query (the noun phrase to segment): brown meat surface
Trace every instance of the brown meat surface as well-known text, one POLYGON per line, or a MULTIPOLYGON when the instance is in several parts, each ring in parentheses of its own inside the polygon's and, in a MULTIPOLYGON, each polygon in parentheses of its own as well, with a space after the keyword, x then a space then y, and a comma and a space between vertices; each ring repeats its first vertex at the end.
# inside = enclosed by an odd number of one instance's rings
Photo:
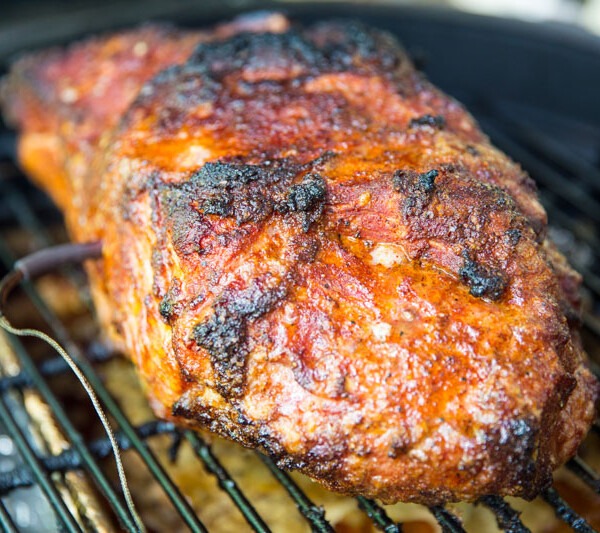
POLYGON ((530 178, 512 161, 493 147, 464 108, 422 78, 390 35, 349 22, 327 22, 293 30, 282 16, 244 18, 209 32, 187 32, 150 26, 27 57, 16 63, 2 88, 4 113, 21 132, 19 148, 22 166, 58 201, 75 241, 103 241, 103 260, 88 265, 95 302, 107 334, 136 362, 157 415, 191 426, 200 426, 273 455, 282 467, 299 469, 334 490, 377 498, 431 503, 473 499, 489 493, 532 497, 550 482, 552 470, 575 453, 593 418, 598 385, 585 366, 578 330, 578 276, 545 238, 546 218, 530 178))

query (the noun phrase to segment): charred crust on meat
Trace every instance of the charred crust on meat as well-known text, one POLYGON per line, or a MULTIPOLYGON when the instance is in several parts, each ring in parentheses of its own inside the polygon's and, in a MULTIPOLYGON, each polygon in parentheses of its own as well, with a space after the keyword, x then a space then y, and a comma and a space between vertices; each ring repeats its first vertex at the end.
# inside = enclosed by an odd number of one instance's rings
POLYGON ((399 192, 403 192, 407 189, 406 184, 414 181, 418 174, 415 170, 400 169, 395 171, 392 177, 392 184, 394 191, 399 192))
POLYGON ((304 453, 289 453, 273 435, 268 423, 258 420, 250 420, 234 405, 228 405, 224 408, 212 408, 195 399, 193 387, 179 399, 172 407, 172 416, 187 420, 191 420, 210 431, 249 447, 264 451, 275 461, 278 467, 288 470, 300 469, 309 474, 320 478, 330 483, 336 483, 342 458, 347 454, 347 446, 343 439, 316 439, 312 442, 307 442, 304 453))
POLYGON ((246 358, 250 351, 247 339, 247 329, 250 323, 273 310, 277 303, 283 299, 287 292, 285 286, 279 285, 274 288, 266 288, 263 280, 254 280, 248 288, 243 290, 226 290, 214 305, 212 314, 193 328, 192 337, 198 346, 208 351, 216 379, 216 387, 220 394, 226 398, 242 396, 244 390, 246 358))
POLYGON ((290 211, 299 212, 309 212, 322 207, 322 200, 324 199, 326 190, 324 179, 317 173, 305 176, 301 183, 292 186, 289 191, 285 203, 286 208, 290 211))
POLYGON ((419 173, 413 170, 400 169, 395 172, 392 177, 392 181, 393 187, 396 192, 400 192, 407 194, 430 193, 434 191, 435 187, 435 179, 439 176, 439 171, 434 169, 423 173, 419 173))
POLYGON ((190 199, 196 198, 201 212, 207 215, 216 215, 222 217, 234 217, 238 225, 249 221, 256 222, 265 218, 272 212, 272 208, 262 193, 261 188, 249 186, 254 182, 260 181, 260 185, 267 187, 274 181, 278 181, 278 175, 274 175, 269 165, 253 165, 218 162, 209 162, 192 175, 187 185, 190 199))
POLYGON ((242 444, 247 447, 261 449, 272 455, 283 454, 282 446, 272 438, 271 433, 267 425, 259 421, 251 421, 234 407, 229 405, 225 409, 212 407, 196 400, 193 395, 194 389, 192 388, 179 399, 172 407, 172 415, 187 420, 191 420, 214 433, 242 444))
POLYGON ((248 447, 259 449, 267 453, 276 463, 278 467, 289 470, 299 469, 335 484, 342 458, 347 452, 347 446, 342 439, 320 440, 306 444, 306 452, 294 454, 285 451, 284 447, 274 438, 268 424, 261 421, 250 420, 234 406, 229 405, 225 408, 215 408, 205 405, 200 401, 195 400, 192 389, 183 395, 172 407, 172 415, 187 420, 191 420, 203 427, 226 438, 239 442, 248 447))
POLYGON ((534 495, 538 488, 536 485, 546 485, 550 478, 550 473, 540 470, 536 457, 539 447, 540 426, 534 417, 525 417, 508 420, 493 428, 487 432, 485 438, 492 460, 496 464, 505 464, 503 484, 514 486, 521 486, 523 491, 522 496, 526 498, 534 495))
POLYGON ((514 228, 515 229, 510 229, 505 232, 505 234, 507 241, 510 245, 514 247, 515 246, 520 242, 522 235, 522 233, 520 229, 514 228))
POLYGON ((142 110, 144 114, 155 114, 155 126, 159 132, 176 131, 183 123, 188 115, 190 107, 197 107, 204 103, 215 101, 221 90, 221 85, 208 76, 204 68, 188 64, 167 67, 143 85, 134 103, 124 117, 123 126, 136 122, 136 111, 142 110), (160 101, 161 105, 157 106, 156 101, 160 101), (174 95, 173 87, 177 87, 174 95))
POLYGON ((176 210, 171 218, 170 223, 172 230, 172 236, 174 248, 180 256, 184 256, 192 254, 200 254, 205 253, 207 249, 202 242, 211 234, 211 226, 200 214, 190 209, 181 208, 176 210))
POLYGON ((334 71, 344 71, 348 70, 374 72, 384 75, 395 81, 398 77, 399 68, 406 58, 395 38, 389 33, 378 31, 355 20, 342 20, 315 24, 307 32, 311 39, 322 49, 327 61, 325 68, 334 71))
POLYGON ((231 75, 268 72, 274 68, 289 73, 290 78, 317 74, 329 71, 340 72, 351 70, 371 70, 375 68, 381 72, 392 73, 403 57, 399 52, 398 44, 390 35, 380 31, 376 31, 358 22, 349 20, 330 21, 326 24, 317 24, 305 30, 294 29, 281 33, 268 33, 242 32, 224 40, 216 40, 199 44, 183 69, 196 68, 213 80, 220 81, 231 75))
POLYGON ((173 320, 181 313, 181 304, 179 300, 181 296, 181 283, 179 279, 174 279, 163 298, 161 300, 159 304, 159 313, 160 315, 166 323, 171 324, 173 320))
POLYGON ((204 214, 215 215, 222 217, 227 217, 231 216, 233 211, 232 202, 232 197, 229 193, 224 193, 219 196, 206 199, 201 204, 201 209, 204 214))
POLYGON ((305 233, 322 214, 326 193, 325 181, 321 175, 314 172, 305 174, 298 183, 293 183, 297 176, 303 174, 300 165, 282 159, 265 162, 259 165, 225 162, 206 163, 201 169, 193 173, 182 189, 182 201, 195 205, 201 215, 214 215, 225 218, 234 218, 239 226, 248 222, 257 223, 266 219, 274 213, 286 214, 296 217, 305 233))
POLYGON ((431 193, 434 189, 434 185, 435 179, 438 175, 438 170, 432 170, 425 173, 420 174, 418 180, 419 189, 427 193, 431 193))
POLYGON ((245 344, 245 322, 243 317, 229 315, 226 308, 221 307, 215 310, 214 314, 208 319, 194 327, 193 337, 197 344, 209 352, 211 364, 215 373, 217 390, 225 397, 238 397, 242 395, 245 378, 244 373, 246 358, 249 350, 245 344))
POLYGON ((173 303, 166 297, 159 303, 159 313, 165 322, 169 323, 172 317, 173 317, 174 307, 173 303))
POLYGON ((323 65, 324 58, 320 50, 299 32, 293 30, 282 33, 240 33, 226 40, 201 43, 189 60, 188 64, 205 66, 208 74, 215 79, 220 79, 231 73, 259 71, 271 66, 273 61, 277 62, 279 67, 288 68, 295 66, 306 67, 323 65))
POLYGON ((416 118, 411 119, 408 125, 409 129, 425 126, 437 129, 443 129, 446 124, 445 118, 441 115, 434 115, 426 114, 416 118))
POLYGON ((325 182, 321 175, 316 173, 312 173, 305 176, 301 182, 291 186, 284 202, 277 206, 277 210, 285 212, 295 212, 301 214, 302 228, 304 232, 308 231, 312 223, 316 221, 322 213, 326 192, 325 182))
POLYGON ((469 256, 468 252, 464 251, 463 256, 464 261, 462 266, 459 271, 460 280, 469 287, 471 295, 481 298, 484 297, 494 301, 500 299, 506 287, 507 283, 503 276, 497 271, 481 264, 474 260, 469 256))
POLYGON ((393 174, 392 181, 393 189, 398 192, 406 196, 401 205, 404 216, 408 217, 421 214, 431 201, 435 190, 435 180, 439 174, 439 171, 434 169, 423 173, 419 173, 413 170, 400 169, 393 174))
POLYGON ((216 162, 207 162, 198 170, 192 174, 189 181, 193 184, 198 184, 208 188, 233 188, 243 186, 259 179, 264 178, 265 171, 268 167, 265 165, 258 165, 236 164, 218 161, 216 162))

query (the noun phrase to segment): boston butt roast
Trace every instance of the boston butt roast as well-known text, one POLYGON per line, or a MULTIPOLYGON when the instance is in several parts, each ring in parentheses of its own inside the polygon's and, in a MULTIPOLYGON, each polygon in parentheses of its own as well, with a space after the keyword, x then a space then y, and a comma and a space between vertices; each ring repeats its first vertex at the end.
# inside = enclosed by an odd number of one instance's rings
POLYGON ((204 32, 152 25, 22 57, 3 81, 1 99, 6 120, 20 131, 19 156, 23 168, 59 204, 74 242, 102 241, 102 260, 86 262, 94 300, 106 337, 135 362, 157 415, 184 425, 204 428, 272 455, 282 467, 302 471, 333 490, 372 497, 432 504, 493 494, 533 497, 551 482, 551 472, 574 454, 592 420, 599 386, 586 367, 579 335, 579 277, 546 237, 546 214, 537 200, 534 183, 515 163, 493 147, 463 107, 427 82, 390 35, 349 21, 327 21, 303 28, 292 26, 281 14, 247 16, 204 32))

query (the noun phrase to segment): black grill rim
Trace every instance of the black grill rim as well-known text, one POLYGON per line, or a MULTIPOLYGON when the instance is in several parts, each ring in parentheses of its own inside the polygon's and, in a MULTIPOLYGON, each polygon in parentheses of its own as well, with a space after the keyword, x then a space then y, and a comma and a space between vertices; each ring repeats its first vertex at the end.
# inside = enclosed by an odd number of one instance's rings
MULTIPOLYGON (((16 487, 34 483, 43 487, 66 531, 79 531, 80 527, 69 513, 52 484, 50 473, 84 468, 100 486, 104 484, 102 470, 95 471, 96 460, 107 455, 107 438, 86 444, 71 425, 58 400, 46 383, 46 378, 65 371, 66 367, 60 359, 49 359, 37 368, 18 340, 12 339, 12 343, 23 369, 19 375, 0 378, 0 418, 6 425, 26 460, 26 465, 0 475, 0 524, 7 531, 17 531, 16 527, 1 498, 16 487), (23 434, 10 411, 14 391, 35 387, 51 406, 73 447, 59 456, 40 457, 23 434)), ((467 103, 495 144, 521 162, 528 171, 546 187, 542 192, 542 199, 551 219, 568 228, 574 223, 562 206, 565 199, 595 222, 600 222, 600 201, 589 192, 600 190, 599 170, 567 151, 556 150, 548 140, 519 120, 509 119, 500 111, 494 99, 484 100, 477 94, 476 100, 467 103), (575 185, 564 178, 565 174, 580 178, 575 185)), ((48 323, 57 339, 76 357, 80 366, 119 425, 118 437, 122 450, 133 449, 143 458, 191 530, 207 531, 146 445, 146 441, 159 434, 170 434, 176 443, 186 438, 209 473, 214 476, 255 531, 269 531, 267 526, 199 435, 192 432, 179 430, 169 423, 158 421, 135 427, 129 421, 107 391, 87 357, 70 337, 66 329, 29 284, 25 290, 48 323)), ((374 7, 351 6, 355 13, 365 12, 395 19, 401 15, 416 21, 428 16, 435 25, 459 20, 480 32, 498 28, 532 38, 547 39, 550 32, 557 43, 577 48, 582 57, 599 57, 600 40, 571 29, 498 20, 437 9, 401 8, 378 5, 374 7)), ((266 466, 288 492, 302 515, 316 531, 332 531, 323 510, 309 499, 287 474, 278 469, 270 458, 260 455, 266 466)), ((20 225, 34 234, 40 247, 50 243, 43 221, 10 179, 0 185, 0 192, 10 196, 9 205, 20 225)), ((519 513, 499 497, 483 497, 480 502, 494 512, 500 527, 510 531, 529 531, 519 520, 519 513)), ((542 496, 559 517, 577 531, 594 530, 562 500, 555 489, 548 489, 542 496)), ((379 529, 390 533, 401 530, 401 525, 392 522, 383 508, 375 502, 359 497, 357 503, 379 529)), ((598 492, 598 475, 577 456, 567 466, 592 489, 598 492)), ((104 493, 122 525, 129 531, 135 531, 119 496, 108 485, 104 493)), ((464 531, 459 519, 443 507, 431 507, 431 511, 445 531, 464 531)), ((14 158, 14 134, 0 129, 0 161, 14 158)), ((230 16, 232 9, 239 10, 240 2, 226 1, 208 17, 202 9, 206 21, 230 16)), ((593 272, 584 270, 585 285, 600 300, 600 278, 593 272)), ((298 6, 285 6, 285 10, 304 16, 314 16, 316 2, 305 2, 298 6)), ((0 260, 8 270, 15 259, 2 239, 0 245, 0 260)), ((319 18, 340 12, 340 4, 320 3, 319 18)), ((190 12, 198 13, 197 4, 183 2, 179 14, 172 19, 188 18, 190 12)), ((600 339, 598 319, 589 315, 584 318, 588 330, 600 339)), ((6 59, 6 34, 0 27, 0 63, 6 59)), ((242 2, 244 8, 281 7, 278 3, 242 2)), ((41 45, 47 39, 66 39, 47 32, 35 36, 41 45)), ((119 27, 133 22, 122 18, 121 22, 109 21, 110 27, 119 27)), ((590 242, 597 256, 600 243, 594 238, 590 242)), ((136 0, 134 11, 139 14, 141 3, 136 0)), ((158 12, 162 11, 157 2, 150 2, 158 12)), ((585 102, 588 93, 584 92, 578 103, 585 102)), ((597 422, 592 430, 600 433, 597 422)))

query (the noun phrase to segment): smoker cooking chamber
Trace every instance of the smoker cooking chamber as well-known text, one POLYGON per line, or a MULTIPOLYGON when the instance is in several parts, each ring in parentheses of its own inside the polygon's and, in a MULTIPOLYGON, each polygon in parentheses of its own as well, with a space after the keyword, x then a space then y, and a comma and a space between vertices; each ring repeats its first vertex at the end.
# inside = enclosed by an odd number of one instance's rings
MULTIPOLYGON (((600 110, 597 95, 600 89, 600 40, 571 28, 544 26, 472 16, 442 10, 314 3, 288 4, 245 2, 196 3, 183 1, 169 7, 168 3, 131 1, 109 10, 90 2, 60 13, 16 16, 13 27, 0 28, 0 73, 13 52, 70 41, 90 32, 119 28, 152 18, 187 25, 206 25, 242 10, 263 7, 283 9, 295 19, 308 21, 335 16, 353 17, 396 34, 428 77, 445 91, 463 101, 496 145, 522 164, 539 185, 541 200, 548 212, 553 237, 564 249, 577 270, 583 274, 587 309, 584 318, 585 347, 594 358, 600 355, 600 110)), ((100 464, 111 453, 107 438, 91 439, 83 436, 71 419, 73 406, 65 406, 50 383, 59 375, 79 386, 65 363, 47 350, 43 359, 30 352, 28 345, 14 339, 9 342, 18 359, 20 371, 0 378, 0 425, 18 451, 23 463, 0 474, 0 523, 5 531, 19 530, 4 501, 20 487, 38 486, 54 513, 59 528, 65 531, 79 531, 88 527, 75 519, 56 481, 56 472, 83 470, 122 528, 135 531, 121 495, 100 464), (41 453, 23 425, 26 415, 19 392, 36 389, 48 405, 69 443, 66 449, 56 454, 41 453)), ((83 348, 30 283, 24 289, 52 334, 75 358, 113 419, 121 449, 136 452, 191 531, 207 530, 146 443, 162 434, 174 439, 173 454, 177 454, 177 443, 186 440, 206 469, 215 478, 254 531, 269 531, 267 524, 201 436, 158 420, 135 426, 113 398, 100 377, 105 354, 83 348)), ((0 127, 0 262, 7 271, 16 257, 11 232, 22 231, 37 249, 52 243, 55 237, 46 228, 61 219, 46 196, 24 180, 15 167, 15 133, 0 127)), ((270 458, 258 455, 299 509, 298 521, 304 519, 313 531, 333 531, 318 503, 311 501, 289 475, 279 470, 270 458)), ((511 532, 528 531, 513 508, 499 497, 486 497, 479 502, 493 511, 501 528, 511 532)), ((594 531, 551 487, 541 496, 563 521, 577 531, 594 531)), ((376 502, 358 497, 356 502, 377 528, 390 533, 401 529, 376 502)), ((600 494, 600 476, 578 457, 566 466, 587 485, 587 490, 600 494)), ((458 518, 441 506, 430 509, 444 531, 464 531, 458 518)), ((79 272, 68 268, 64 275, 81 283, 79 272)), ((600 424, 596 421, 591 432, 600 435, 600 424)))

